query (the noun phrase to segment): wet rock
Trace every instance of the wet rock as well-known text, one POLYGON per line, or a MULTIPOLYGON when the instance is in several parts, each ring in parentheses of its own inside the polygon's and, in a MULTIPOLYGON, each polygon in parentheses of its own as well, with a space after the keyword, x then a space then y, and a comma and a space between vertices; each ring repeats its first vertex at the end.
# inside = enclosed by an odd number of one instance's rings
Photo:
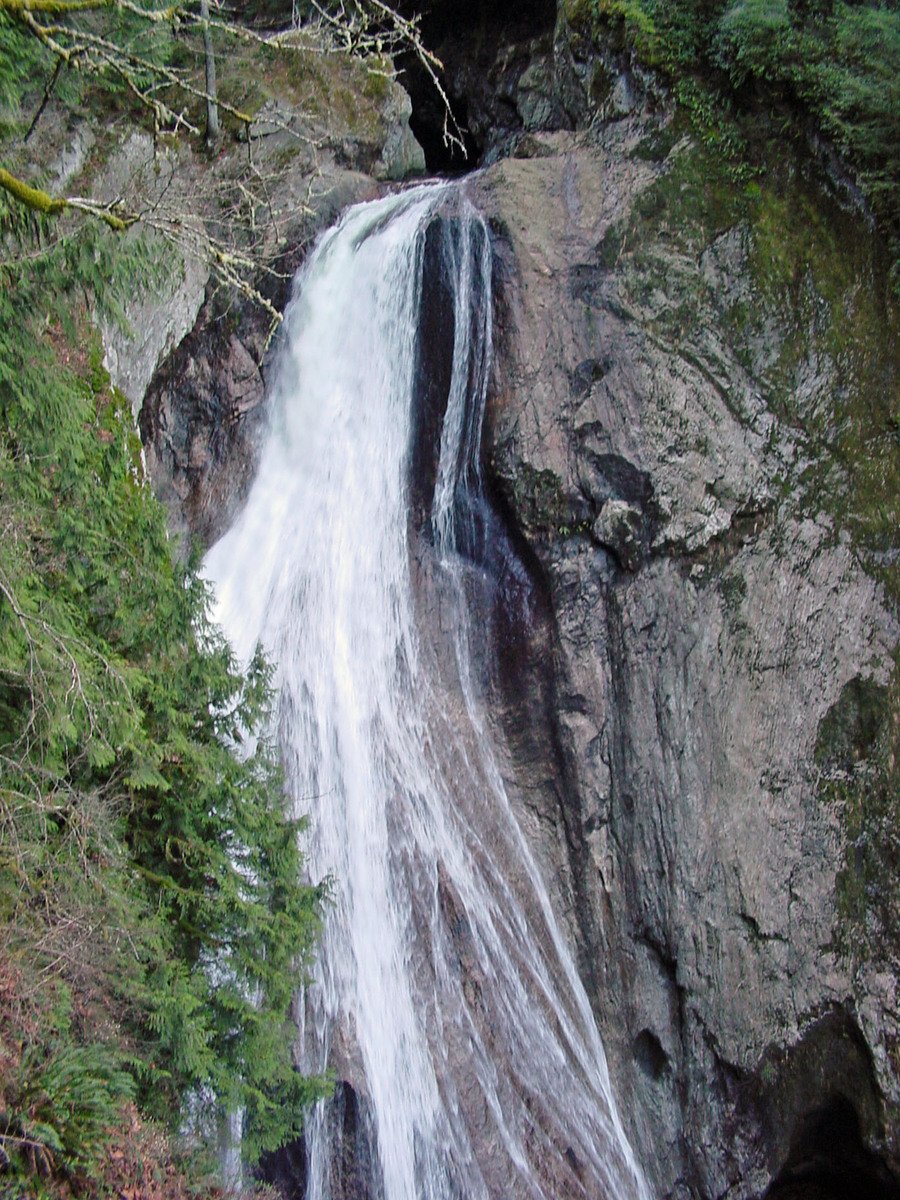
MULTIPOLYGON (((797 428, 784 419, 770 380, 785 333, 740 333, 728 318, 755 298, 747 227, 719 227, 689 257, 668 240, 628 248, 629 217, 669 167, 637 152, 653 126, 634 87, 622 85, 589 140, 558 133, 540 135, 541 154, 505 160, 480 176, 476 189, 496 236, 496 370, 487 419, 489 461, 516 524, 537 560, 552 614, 540 660, 550 673, 555 764, 541 748, 547 735, 520 709, 497 710, 516 746, 515 781, 558 836, 542 835, 542 850, 598 1013, 624 1118, 658 1196, 792 1196, 808 1159, 840 1197, 853 1196, 826 1153, 827 1132, 840 1126, 847 1157, 863 1180, 891 1181, 898 1165, 897 1065, 889 1065, 898 972, 880 960, 860 969, 839 943, 839 879, 849 849, 839 810, 821 800, 816 749, 822 722, 850 764, 873 742, 869 709, 884 696, 898 630, 880 589, 828 514, 809 510, 784 485, 800 455, 797 428), (673 314, 692 304, 690 324, 673 314)), ((798 365, 792 404, 817 412, 835 395, 828 362, 812 357, 798 365)))

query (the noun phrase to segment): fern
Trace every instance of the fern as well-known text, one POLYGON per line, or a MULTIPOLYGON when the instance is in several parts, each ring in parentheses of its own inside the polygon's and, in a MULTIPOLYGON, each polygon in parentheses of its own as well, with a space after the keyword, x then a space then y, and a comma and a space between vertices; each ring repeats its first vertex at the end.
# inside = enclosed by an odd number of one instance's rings
POLYGON ((120 1068, 115 1055, 103 1045, 76 1045, 68 1041, 54 1044, 29 1046, 22 1058, 17 1078, 7 1085, 7 1106, 0 1118, 0 1144, 6 1161, 6 1171, 23 1189, 32 1179, 54 1176, 72 1177, 93 1170, 118 1120, 121 1105, 134 1095, 134 1083, 130 1075, 120 1068))

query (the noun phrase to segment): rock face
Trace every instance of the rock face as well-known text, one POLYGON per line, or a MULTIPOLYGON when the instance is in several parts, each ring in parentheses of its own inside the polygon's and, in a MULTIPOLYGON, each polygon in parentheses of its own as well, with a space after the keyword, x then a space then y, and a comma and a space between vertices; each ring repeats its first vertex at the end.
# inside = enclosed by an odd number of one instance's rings
MULTIPOLYGON (((675 235, 637 227, 635 214, 653 210, 661 183, 692 150, 687 140, 659 162, 641 153, 649 133, 646 117, 624 115, 584 135, 540 135, 534 157, 498 162, 473 185, 496 233, 498 313, 496 380, 490 410, 489 462, 514 524, 524 534, 550 601, 553 629, 539 653, 553 689, 552 735, 499 677, 497 711, 517 753, 514 782, 557 826, 552 866, 585 976, 590 980, 625 1118, 659 1196, 758 1196, 774 1181, 828 1180, 836 1195, 894 1195, 887 1165, 898 1166, 897 974, 889 960, 860 968, 841 936, 840 885, 848 848, 840 803, 828 803, 816 762, 817 732, 855 679, 886 685, 898 633, 881 588, 864 570, 850 537, 799 487, 808 441, 782 418, 768 366, 779 348, 757 332, 736 331, 729 317, 736 294, 749 305, 755 288, 747 226, 723 227, 685 252, 675 235), (841 1170, 863 1190, 841 1192, 841 1170), (547 740, 560 746, 557 762, 547 759, 547 740)), ((796 367, 796 409, 833 404, 834 366, 807 345, 796 367)))
MULTIPOLYGON (((658 1197, 894 1197, 900 1168, 900 1047, 895 791, 880 755, 897 712, 896 530, 878 514, 899 473, 889 410, 897 386, 896 321, 870 234, 807 179, 807 165, 790 157, 750 195, 673 119, 655 85, 632 65, 601 58, 539 3, 522 6, 519 23, 498 4, 495 25, 506 33, 467 58, 441 46, 457 94, 469 94, 471 124, 493 164, 470 184, 495 233, 496 349, 484 464, 534 596, 534 626, 495 649, 496 718, 509 746, 508 773, 578 955, 603 1033, 624 1120, 658 1197)), ((211 541, 225 527, 251 476, 263 411, 265 322, 223 311, 209 295, 194 330, 154 376, 141 417, 149 469, 178 529, 211 541)), ((379 143, 342 134, 332 140, 335 189, 316 220, 376 186, 348 166, 391 175, 388 160, 411 166, 404 132, 379 143)), ((298 1183, 288 1155, 281 1174, 298 1183)))

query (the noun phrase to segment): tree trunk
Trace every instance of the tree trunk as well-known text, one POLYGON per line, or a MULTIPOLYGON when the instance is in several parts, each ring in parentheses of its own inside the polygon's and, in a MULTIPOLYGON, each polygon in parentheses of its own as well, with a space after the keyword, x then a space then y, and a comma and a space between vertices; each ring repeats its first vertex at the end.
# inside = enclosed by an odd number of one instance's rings
POLYGON ((206 138, 207 146, 212 148, 219 142, 220 130, 217 101, 215 61, 211 33, 209 25, 209 0, 200 0, 200 9, 203 26, 207 104, 207 117, 206 138))

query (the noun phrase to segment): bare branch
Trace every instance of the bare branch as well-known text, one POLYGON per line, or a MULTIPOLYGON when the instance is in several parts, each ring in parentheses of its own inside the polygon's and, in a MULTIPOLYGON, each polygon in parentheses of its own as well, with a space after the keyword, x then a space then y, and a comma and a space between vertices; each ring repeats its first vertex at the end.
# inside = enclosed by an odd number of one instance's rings
MULTIPOLYGON (((195 104, 206 106, 209 143, 214 144, 219 112, 236 120, 247 141, 248 173, 226 181, 231 195, 209 195, 220 185, 205 179, 203 204, 194 206, 147 175, 128 197, 105 202, 83 195, 59 196, 32 185, 13 170, 0 167, 0 187, 31 210, 56 219, 71 213, 101 222, 120 235, 136 225, 148 229, 190 257, 206 263, 215 281, 263 308, 272 321, 270 337, 281 317, 257 284, 272 272, 271 263, 282 242, 270 177, 253 163, 253 116, 217 94, 210 35, 283 53, 343 54, 365 61, 368 70, 389 79, 397 78, 391 56, 402 51, 417 58, 444 102, 444 142, 462 146, 462 136, 440 82, 441 62, 422 44, 418 18, 403 17, 385 0, 311 0, 314 17, 299 28, 266 35, 215 14, 219 3, 205 0, 143 8, 134 0, 0 0, 0 12, 15 20, 46 48, 57 64, 28 134, 33 130, 63 69, 68 68, 96 78, 116 78, 148 113, 157 143, 159 134, 199 136, 195 104), (128 15, 149 30, 194 31, 203 41, 205 84, 192 72, 152 57, 103 28, 101 14, 128 15), (90 23, 78 20, 86 14, 96 14, 90 23)), ((265 124, 313 148, 316 139, 276 112, 265 124)))

